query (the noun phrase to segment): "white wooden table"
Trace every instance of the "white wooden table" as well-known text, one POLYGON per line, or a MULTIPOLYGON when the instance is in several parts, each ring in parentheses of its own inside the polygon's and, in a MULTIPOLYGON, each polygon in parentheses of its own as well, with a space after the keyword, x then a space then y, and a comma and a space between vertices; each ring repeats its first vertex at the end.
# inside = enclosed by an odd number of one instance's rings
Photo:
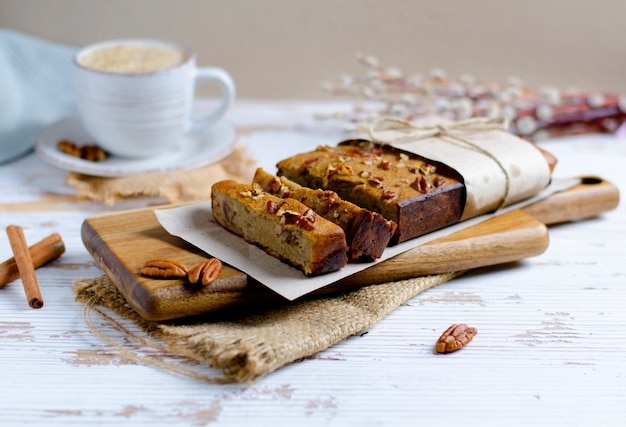
MULTIPOLYGON (((80 225, 90 215, 146 206, 155 200, 128 200, 112 207, 75 198, 75 191, 64 183, 65 171, 49 165, 33 154, 0 168, 0 227, 21 224, 30 244, 56 231, 62 234, 67 250, 59 260, 37 272, 46 306, 39 310, 28 308, 19 279, 0 289, 0 426, 177 425, 184 426, 229 425, 264 426, 323 425, 352 426, 475 425, 618 426, 626 422, 626 206, 597 218, 550 228, 550 246, 544 254, 518 263, 480 269, 415 297, 364 334, 349 339, 309 359, 285 367, 249 386, 242 384, 216 385, 181 377, 123 359, 117 349, 90 333, 84 322, 82 305, 74 301, 73 281, 102 274, 80 240, 80 225), (444 357, 433 352, 435 340, 448 325, 460 322, 474 326, 480 331, 470 346, 444 357)), ((261 166, 273 171, 276 159, 324 143, 335 143, 343 138, 340 125, 316 121, 312 114, 344 108, 333 104, 288 102, 238 101, 229 118, 261 166)), ((602 134, 542 143, 560 159, 555 175, 565 177, 594 174, 626 189, 626 141, 602 134)), ((0 237, 0 259, 13 256, 6 237, 0 237)))

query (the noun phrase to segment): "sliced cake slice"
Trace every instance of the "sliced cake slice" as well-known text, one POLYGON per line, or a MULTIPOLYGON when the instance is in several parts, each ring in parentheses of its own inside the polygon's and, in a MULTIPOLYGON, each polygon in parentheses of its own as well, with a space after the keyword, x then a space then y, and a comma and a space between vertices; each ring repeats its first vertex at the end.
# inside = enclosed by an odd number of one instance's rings
POLYGON ((430 162, 417 156, 408 154, 388 146, 381 146, 368 141, 354 140, 345 142, 337 146, 322 146, 313 151, 299 154, 277 162, 278 176, 283 176, 303 186, 335 191, 340 197, 366 209, 380 214, 398 225, 391 243, 399 243, 458 222, 461 218, 466 198, 465 187, 460 176, 447 166, 430 162))
POLYGON ((316 214, 313 210, 295 199, 284 199, 264 192, 258 184, 249 185, 230 180, 216 182, 212 188, 212 201, 213 217, 221 226, 249 242, 262 248, 268 253, 295 267, 299 268, 307 275, 315 275, 336 271, 347 264, 347 248, 344 230, 337 225, 316 214))

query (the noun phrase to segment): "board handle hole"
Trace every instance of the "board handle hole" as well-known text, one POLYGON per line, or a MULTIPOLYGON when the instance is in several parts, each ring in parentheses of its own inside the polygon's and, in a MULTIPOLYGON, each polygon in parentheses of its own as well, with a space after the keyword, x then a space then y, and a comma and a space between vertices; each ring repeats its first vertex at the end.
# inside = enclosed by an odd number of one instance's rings
POLYGON ((581 180, 581 184, 588 185, 596 185, 601 183, 604 181, 600 178, 591 176, 586 176, 588 177, 582 177, 581 180))

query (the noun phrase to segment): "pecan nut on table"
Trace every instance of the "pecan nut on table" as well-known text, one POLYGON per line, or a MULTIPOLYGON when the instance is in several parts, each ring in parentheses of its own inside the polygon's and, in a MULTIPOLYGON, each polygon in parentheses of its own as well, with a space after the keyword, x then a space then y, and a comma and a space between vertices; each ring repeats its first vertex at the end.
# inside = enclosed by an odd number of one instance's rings
POLYGON ((435 346, 435 351, 438 353, 450 353, 460 349, 469 343, 477 333, 477 329, 473 327, 470 327, 465 324, 453 324, 445 331, 438 340, 435 346))

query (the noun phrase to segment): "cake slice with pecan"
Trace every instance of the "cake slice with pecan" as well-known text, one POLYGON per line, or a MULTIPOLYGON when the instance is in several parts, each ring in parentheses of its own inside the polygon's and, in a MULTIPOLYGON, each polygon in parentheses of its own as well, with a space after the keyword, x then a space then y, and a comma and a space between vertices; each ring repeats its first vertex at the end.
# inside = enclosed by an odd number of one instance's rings
POLYGON ((347 254, 351 260, 363 260, 380 258, 384 250, 387 246, 397 227, 395 223, 386 219, 381 215, 360 207, 350 202, 343 200, 333 191, 304 187, 284 177, 277 177, 267 172, 263 168, 258 168, 252 182, 259 184, 264 191, 282 198, 294 198, 312 209, 319 215, 338 225, 344 230, 349 249, 347 254))
POLYGON ((344 230, 337 225, 316 214, 313 210, 295 199, 284 199, 267 193, 257 184, 249 185, 230 180, 216 182, 212 188, 212 203, 213 217, 225 229, 262 248, 269 254, 295 267, 299 268, 307 275, 316 275, 336 271, 347 264, 347 248, 344 230))

